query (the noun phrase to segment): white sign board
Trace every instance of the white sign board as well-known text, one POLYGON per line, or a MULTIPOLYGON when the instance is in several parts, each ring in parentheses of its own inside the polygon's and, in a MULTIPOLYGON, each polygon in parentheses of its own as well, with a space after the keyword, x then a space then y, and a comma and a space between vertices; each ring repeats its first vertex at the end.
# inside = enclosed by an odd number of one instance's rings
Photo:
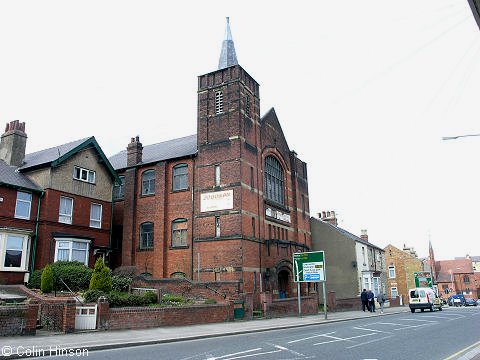
POLYGON ((289 214, 282 213, 281 211, 275 210, 271 208, 267 207, 265 211, 266 216, 272 217, 285 222, 291 223, 291 218, 289 214))
POLYGON ((201 194, 200 205, 201 209, 199 210, 202 212, 216 211, 220 210, 233 209, 233 190, 228 190, 224 191, 220 191, 201 194))

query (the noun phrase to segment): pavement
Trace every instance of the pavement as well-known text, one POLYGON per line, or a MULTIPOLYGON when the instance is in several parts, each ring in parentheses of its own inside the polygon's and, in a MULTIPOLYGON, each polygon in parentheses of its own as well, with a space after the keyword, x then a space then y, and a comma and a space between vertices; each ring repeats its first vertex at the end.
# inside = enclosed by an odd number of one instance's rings
MULTIPOLYGON (((78 332, 67 334, 38 331, 36 336, 20 336, 0 338, 0 359, 12 359, 30 357, 49 356, 53 354, 72 355, 80 352, 138 346, 206 338, 220 336, 224 336, 298 327, 357 319, 391 315, 410 311, 408 307, 385 308, 383 315, 378 311, 374 313, 359 311, 349 311, 328 313, 326 320, 324 312, 314 315, 252 320, 237 320, 230 322, 172 327, 164 327, 145 329, 107 331, 101 330, 78 332)), ((461 359, 472 359, 477 357, 473 356, 461 359)))

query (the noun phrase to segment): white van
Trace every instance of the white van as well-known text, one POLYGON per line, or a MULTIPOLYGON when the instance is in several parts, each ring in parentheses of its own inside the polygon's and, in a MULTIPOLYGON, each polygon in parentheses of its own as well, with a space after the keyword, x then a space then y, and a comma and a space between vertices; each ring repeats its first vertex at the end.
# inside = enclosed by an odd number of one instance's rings
POLYGON ((415 288, 409 290, 409 306, 412 313, 414 313, 416 309, 420 309, 422 313, 426 309, 433 311, 437 309, 442 312, 442 304, 440 299, 432 288, 427 288, 423 287, 421 288, 415 288))

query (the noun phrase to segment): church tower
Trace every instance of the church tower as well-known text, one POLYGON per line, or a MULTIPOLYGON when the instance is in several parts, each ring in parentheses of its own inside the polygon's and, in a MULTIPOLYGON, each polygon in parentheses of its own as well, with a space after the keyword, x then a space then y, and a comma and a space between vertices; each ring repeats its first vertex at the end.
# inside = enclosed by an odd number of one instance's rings
POLYGON ((198 155, 196 160, 195 201, 194 260, 199 262, 200 273, 196 275, 202 281, 225 280, 242 280, 252 284, 258 281, 261 266, 260 225, 260 202, 258 186, 258 180, 260 148, 259 132, 260 110, 259 85, 238 63, 228 17, 218 70, 198 77, 198 100, 197 137, 198 155), (255 278, 245 279, 246 276, 255 278))

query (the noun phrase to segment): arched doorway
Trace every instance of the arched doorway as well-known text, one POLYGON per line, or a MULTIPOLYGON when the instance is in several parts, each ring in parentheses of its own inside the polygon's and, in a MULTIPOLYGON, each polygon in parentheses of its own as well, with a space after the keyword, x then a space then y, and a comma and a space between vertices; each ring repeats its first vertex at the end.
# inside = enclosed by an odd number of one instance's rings
POLYGON ((284 298, 289 297, 289 272, 286 270, 280 270, 278 274, 278 282, 279 298, 284 298))

